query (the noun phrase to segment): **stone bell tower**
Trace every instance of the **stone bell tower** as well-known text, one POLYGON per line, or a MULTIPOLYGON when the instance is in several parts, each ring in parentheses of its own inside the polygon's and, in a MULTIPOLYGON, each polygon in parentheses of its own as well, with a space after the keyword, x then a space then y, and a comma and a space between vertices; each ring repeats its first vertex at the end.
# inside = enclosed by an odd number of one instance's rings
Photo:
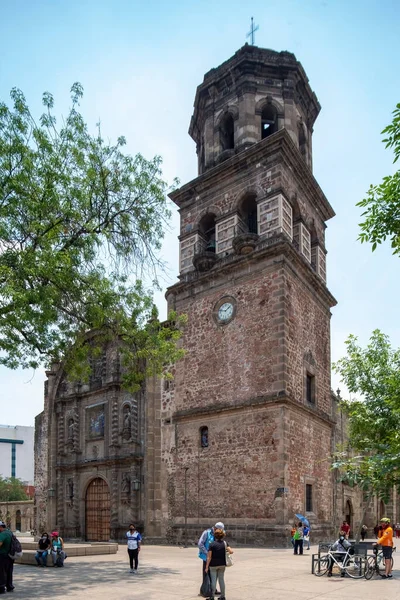
POLYGON ((180 281, 167 290, 168 306, 188 316, 182 341, 187 356, 177 364, 174 383, 164 382, 162 393, 162 514, 165 533, 169 539, 194 538, 204 527, 223 519, 231 538, 244 542, 286 544, 286 531, 296 513, 304 513, 321 536, 331 526, 333 481, 329 466, 333 425, 330 384, 330 308, 336 303, 326 286, 325 222, 335 214, 312 174, 312 131, 320 106, 302 67, 293 54, 245 45, 222 65, 209 71, 197 90, 189 132, 196 143, 198 158, 198 177, 170 195, 180 209, 180 281))

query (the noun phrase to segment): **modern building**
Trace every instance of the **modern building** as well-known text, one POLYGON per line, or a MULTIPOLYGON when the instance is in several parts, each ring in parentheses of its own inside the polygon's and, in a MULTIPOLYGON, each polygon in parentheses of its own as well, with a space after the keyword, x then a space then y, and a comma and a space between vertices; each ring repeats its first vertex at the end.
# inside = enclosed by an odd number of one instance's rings
POLYGON ((33 486, 34 480, 34 427, 28 426, 20 426, 0 425, 0 475, 3 477, 15 477, 20 479, 27 485, 33 486))

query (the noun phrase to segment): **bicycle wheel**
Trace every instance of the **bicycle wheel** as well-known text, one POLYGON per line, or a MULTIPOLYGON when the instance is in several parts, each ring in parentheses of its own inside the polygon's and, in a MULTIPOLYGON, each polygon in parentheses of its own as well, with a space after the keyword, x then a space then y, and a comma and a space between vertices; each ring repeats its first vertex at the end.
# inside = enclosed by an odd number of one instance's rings
POLYGON ((329 567, 330 559, 328 555, 325 555, 320 557, 320 559, 315 562, 314 569, 314 573, 317 577, 321 577, 327 573, 329 567))
POLYGON ((370 557, 367 557, 364 575, 365 579, 370 580, 373 576, 376 570, 375 563, 375 558, 372 556, 368 556, 370 557))
MULTIPOLYGON (((385 574, 385 559, 384 559, 382 551, 378 553, 377 558, 377 567, 381 576, 385 574)), ((393 567, 393 556, 391 559, 391 567, 393 567)))
POLYGON ((360 556, 352 556, 347 564, 344 568, 345 573, 350 577, 356 579, 364 577, 366 568, 366 562, 364 557, 360 556))

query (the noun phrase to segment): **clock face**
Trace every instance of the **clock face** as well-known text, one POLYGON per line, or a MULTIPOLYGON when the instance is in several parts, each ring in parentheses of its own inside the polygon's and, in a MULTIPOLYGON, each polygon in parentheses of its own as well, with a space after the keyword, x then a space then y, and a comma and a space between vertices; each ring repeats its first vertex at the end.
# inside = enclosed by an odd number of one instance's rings
POLYGON ((234 307, 232 303, 230 302, 225 302, 219 307, 218 312, 218 320, 221 322, 225 323, 229 321, 233 316, 234 312, 234 307))

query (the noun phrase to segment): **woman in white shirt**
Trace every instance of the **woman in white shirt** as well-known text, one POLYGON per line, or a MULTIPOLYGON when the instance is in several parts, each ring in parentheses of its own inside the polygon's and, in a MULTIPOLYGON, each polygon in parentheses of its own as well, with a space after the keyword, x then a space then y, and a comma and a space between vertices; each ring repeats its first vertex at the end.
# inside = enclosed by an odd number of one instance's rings
POLYGON ((137 573, 138 565, 138 555, 140 551, 140 547, 142 538, 140 534, 136 529, 134 524, 130 524, 128 532, 126 533, 127 543, 127 548, 129 557, 130 565, 130 573, 137 573), (135 563, 135 567, 133 567, 133 563, 135 563))

